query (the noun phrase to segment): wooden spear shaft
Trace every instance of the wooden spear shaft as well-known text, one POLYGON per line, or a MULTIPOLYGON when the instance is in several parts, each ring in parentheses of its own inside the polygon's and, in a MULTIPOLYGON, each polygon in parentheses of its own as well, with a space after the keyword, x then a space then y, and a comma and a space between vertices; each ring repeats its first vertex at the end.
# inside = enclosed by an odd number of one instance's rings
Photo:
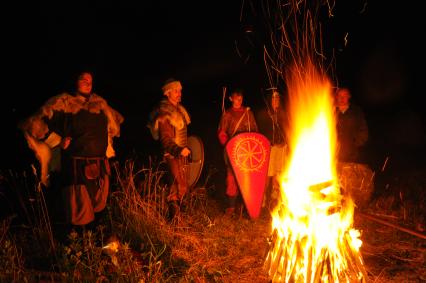
POLYGON ((393 223, 388 222, 373 216, 372 215, 360 212, 358 212, 359 215, 370 220, 392 227, 410 234, 426 240, 426 235, 422 234, 412 230, 393 223))

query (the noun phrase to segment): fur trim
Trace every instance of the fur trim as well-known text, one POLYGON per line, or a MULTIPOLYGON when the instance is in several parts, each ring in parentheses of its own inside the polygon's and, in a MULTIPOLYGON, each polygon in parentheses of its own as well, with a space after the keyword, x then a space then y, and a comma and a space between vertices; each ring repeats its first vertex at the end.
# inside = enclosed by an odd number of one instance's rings
POLYGON ((150 130, 152 136, 155 140, 159 140, 159 123, 162 122, 167 121, 178 130, 182 129, 185 125, 189 125, 191 122, 190 117, 188 113, 184 107, 180 104, 176 107, 170 103, 167 99, 163 99, 160 103, 159 107, 154 110, 150 115, 150 120, 147 126, 150 130))
POLYGON ((92 113, 100 113, 101 110, 104 110, 109 107, 104 99, 96 94, 92 94, 87 98, 80 95, 71 95, 67 93, 63 93, 48 100, 44 106, 41 109, 42 114, 50 119, 53 115, 53 111, 62 111, 66 113, 76 113, 83 109, 88 111, 92 113))
POLYGON ((52 157, 52 153, 51 149, 45 142, 39 141, 33 137, 25 133, 25 137, 27 141, 28 145, 35 155, 40 164, 41 171, 39 176, 41 183, 48 187, 49 184, 49 174, 48 169, 49 163, 52 157))
POLYGON ((24 132, 39 140, 44 138, 49 131, 47 124, 43 120, 44 118, 51 119, 55 111, 62 111, 62 112, 75 114, 81 110, 86 110, 92 113, 100 113, 102 110, 108 119, 108 147, 106 153, 106 157, 113 157, 115 154, 112 144, 113 137, 120 137, 120 125, 124 120, 122 115, 108 105, 105 99, 95 94, 92 94, 87 98, 80 95, 71 95, 67 93, 62 94, 58 95, 51 98, 43 105, 37 113, 24 122, 21 127, 24 132))

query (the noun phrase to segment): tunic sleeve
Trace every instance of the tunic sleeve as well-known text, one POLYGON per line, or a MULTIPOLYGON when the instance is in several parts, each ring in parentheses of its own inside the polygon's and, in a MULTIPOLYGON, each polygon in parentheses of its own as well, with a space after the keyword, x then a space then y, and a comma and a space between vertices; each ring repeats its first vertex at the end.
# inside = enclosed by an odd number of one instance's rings
POLYGON ((229 119, 227 119, 227 115, 225 112, 224 115, 222 115, 219 125, 217 133, 219 141, 222 144, 220 145, 224 145, 227 141, 229 137, 228 138, 227 130, 229 127, 229 119))
POLYGON ((174 128, 171 124, 167 119, 160 119, 159 122, 159 127, 160 141, 163 147, 165 152, 172 154, 174 157, 178 157, 183 149, 183 148, 177 145, 174 140, 174 128))

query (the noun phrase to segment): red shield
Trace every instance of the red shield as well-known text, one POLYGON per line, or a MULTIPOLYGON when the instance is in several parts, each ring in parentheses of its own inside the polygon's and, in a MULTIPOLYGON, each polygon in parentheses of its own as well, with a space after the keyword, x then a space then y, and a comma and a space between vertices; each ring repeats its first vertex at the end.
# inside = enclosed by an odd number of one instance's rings
POLYGON ((251 132, 253 133, 241 133, 230 139, 226 145, 226 151, 233 170, 249 215, 252 218, 257 218, 260 214, 267 176, 270 152, 270 144, 267 138, 263 134, 251 132))

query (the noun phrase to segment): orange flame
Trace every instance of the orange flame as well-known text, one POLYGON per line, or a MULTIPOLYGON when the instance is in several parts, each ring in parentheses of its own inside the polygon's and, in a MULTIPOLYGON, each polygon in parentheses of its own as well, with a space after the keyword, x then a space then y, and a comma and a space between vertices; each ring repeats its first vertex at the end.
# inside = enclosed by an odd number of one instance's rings
POLYGON ((358 231, 352 228, 354 207, 352 200, 341 192, 337 177, 335 156, 336 146, 335 118, 331 85, 327 78, 319 73, 311 63, 303 68, 295 68, 288 74, 287 83, 289 94, 288 114, 290 118, 288 133, 291 152, 285 172, 280 177, 281 201, 272 213, 272 228, 273 234, 271 246, 265 263, 273 282, 358 282, 366 279, 365 272, 359 250, 361 243, 358 231))

